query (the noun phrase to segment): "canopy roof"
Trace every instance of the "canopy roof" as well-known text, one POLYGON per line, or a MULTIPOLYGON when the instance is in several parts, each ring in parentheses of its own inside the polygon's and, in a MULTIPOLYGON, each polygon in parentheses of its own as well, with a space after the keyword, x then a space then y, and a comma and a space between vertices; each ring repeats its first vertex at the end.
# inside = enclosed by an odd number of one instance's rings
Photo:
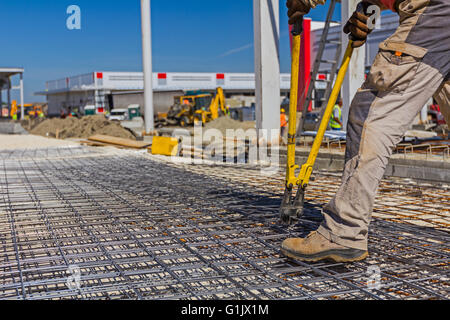
POLYGON ((0 67, 0 77, 5 78, 19 74, 23 73, 24 71, 24 69, 22 68, 6 68, 0 67))

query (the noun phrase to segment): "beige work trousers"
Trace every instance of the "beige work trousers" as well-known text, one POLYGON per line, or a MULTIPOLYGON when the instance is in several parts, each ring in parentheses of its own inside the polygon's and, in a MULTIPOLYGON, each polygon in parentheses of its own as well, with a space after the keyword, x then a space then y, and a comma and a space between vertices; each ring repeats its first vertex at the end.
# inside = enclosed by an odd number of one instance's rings
POLYGON ((366 250, 368 245, 368 229, 379 184, 384 174, 394 147, 400 142, 417 115, 432 96, 437 100, 443 113, 450 124, 450 9, 450 0, 404 0, 399 4, 398 11, 400 19, 400 26, 394 34, 381 44, 367 79, 356 95, 350 108, 347 135, 346 164, 342 179, 342 184, 331 202, 323 208, 324 219, 318 231, 329 240, 347 247, 366 250))

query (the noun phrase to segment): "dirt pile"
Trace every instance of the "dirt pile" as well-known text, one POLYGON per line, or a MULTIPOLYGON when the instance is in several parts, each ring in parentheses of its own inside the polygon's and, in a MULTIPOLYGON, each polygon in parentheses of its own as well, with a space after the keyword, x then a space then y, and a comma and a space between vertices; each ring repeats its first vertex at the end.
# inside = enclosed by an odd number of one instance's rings
POLYGON ((31 118, 24 120, 20 120, 20 125, 21 123, 22 127, 28 131, 30 131, 37 127, 40 124, 45 121, 45 118, 31 118))
POLYGON ((246 130, 251 129, 255 129, 255 122, 251 121, 249 121, 243 122, 232 119, 228 117, 221 117, 217 119, 206 124, 204 128, 205 130, 210 129, 216 129, 220 130, 223 134, 225 134, 227 129, 235 129, 233 130, 240 129, 246 130))
POLYGON ((94 116, 87 116, 80 119, 76 118, 56 119, 48 119, 38 125, 30 131, 31 134, 54 138, 57 137, 60 139, 75 138, 88 138, 93 135, 99 134, 100 135, 106 135, 121 138, 131 139, 135 140, 135 136, 128 130, 124 128, 117 122, 108 121, 103 115, 96 115, 94 116))

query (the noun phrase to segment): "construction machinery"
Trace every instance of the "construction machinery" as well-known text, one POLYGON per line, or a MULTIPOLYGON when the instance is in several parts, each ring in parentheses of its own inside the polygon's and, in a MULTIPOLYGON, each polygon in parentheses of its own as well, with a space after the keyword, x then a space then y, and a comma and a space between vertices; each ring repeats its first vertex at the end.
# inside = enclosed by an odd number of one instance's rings
POLYGON ((18 111, 17 102, 16 100, 13 100, 11 104, 11 106, 10 115, 13 120, 17 120, 17 115, 18 111))
MULTIPOLYGON (((292 32, 293 36, 293 41, 291 73, 291 94, 289 112, 289 125, 287 155, 286 182, 285 191, 280 210, 281 221, 285 224, 290 225, 296 224, 303 212, 305 192, 311 178, 313 168, 321 146, 335 104, 339 95, 353 53, 352 38, 350 38, 341 66, 338 73, 326 107, 323 111, 322 119, 306 163, 301 167, 296 164, 296 138, 297 130, 296 125, 298 93, 299 59, 300 55, 301 37, 303 26, 303 18, 294 25, 292 32), (297 170, 301 171, 296 175, 297 170)), ((364 4, 360 3, 357 10, 365 13, 366 9, 364 4)))
MULTIPOLYGON (((24 104, 23 109, 24 107, 24 115, 28 117, 34 118, 39 117, 44 117, 44 113, 42 105, 28 104, 24 104)), ((18 105, 16 100, 13 100, 11 104, 11 108, 10 115, 14 120, 17 120, 19 116, 20 111, 22 107, 22 105, 18 105)))
POLYGON ((40 118, 44 117, 45 114, 44 113, 42 105, 30 105, 30 106, 27 113, 27 105, 25 105, 25 114, 33 118, 39 117, 40 118))
POLYGON ((220 86, 215 95, 207 92, 195 91, 186 92, 186 95, 175 97, 174 105, 169 110, 167 114, 162 114, 155 120, 158 127, 166 125, 179 125, 184 127, 195 124, 203 124, 214 120, 224 115, 228 114, 228 109, 225 105, 225 98, 223 90, 220 86))

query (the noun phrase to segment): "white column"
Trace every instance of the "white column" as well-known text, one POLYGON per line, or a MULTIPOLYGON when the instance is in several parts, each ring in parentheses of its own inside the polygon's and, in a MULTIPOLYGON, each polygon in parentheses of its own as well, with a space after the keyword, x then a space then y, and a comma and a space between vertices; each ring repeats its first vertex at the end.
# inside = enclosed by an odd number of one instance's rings
MULTIPOLYGON (((344 128, 346 130, 348 119, 349 108, 356 93, 363 83, 365 79, 365 46, 363 46, 354 50, 354 51, 342 89, 343 106, 342 113, 344 128)), ((357 5, 361 0, 349 0, 341 2, 342 28, 356 9, 357 5)), ((342 42, 345 49, 348 43, 348 35, 342 32, 342 42)))
POLYGON ((428 122, 428 108, 433 104, 433 100, 432 98, 426 103, 428 104, 425 104, 420 113, 420 120, 422 123, 423 124, 427 124, 428 122))
POLYGON ((152 77, 153 79, 152 70, 152 51, 151 28, 151 5, 150 0, 141 0, 142 31, 142 38, 143 60, 144 82, 145 120, 145 129, 147 133, 149 133, 154 130, 153 88, 152 77))
MULTIPOLYGON (((98 94, 98 90, 94 90, 94 105, 96 109, 96 113, 99 106, 98 94)), ((70 94, 67 94, 67 98, 66 101, 68 101, 69 95, 70 94)))
POLYGON ((254 0, 254 37, 255 49, 256 105, 256 115, 257 129, 280 129, 280 72, 279 49, 279 0, 254 0))
POLYGON ((425 105, 422 109, 420 115, 420 119, 422 123, 422 124, 426 124, 428 120, 428 105, 425 105))
POLYGON ((9 112, 11 112, 12 105, 11 102, 11 90, 12 84, 11 86, 11 81, 10 77, 8 77, 7 90, 7 103, 9 112))
POLYGON ((21 73, 20 76, 20 92, 21 110, 21 120, 25 119, 24 118, 24 92, 23 77, 23 73, 21 73))

